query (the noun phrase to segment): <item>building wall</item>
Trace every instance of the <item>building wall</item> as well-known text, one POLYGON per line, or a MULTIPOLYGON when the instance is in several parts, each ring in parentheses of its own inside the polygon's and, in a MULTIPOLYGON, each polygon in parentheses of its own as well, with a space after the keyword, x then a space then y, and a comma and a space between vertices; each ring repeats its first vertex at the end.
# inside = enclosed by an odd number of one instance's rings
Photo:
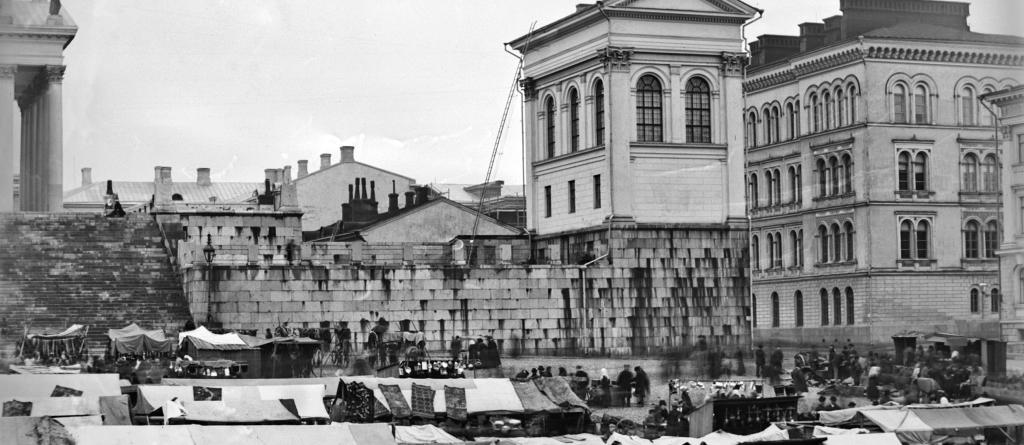
MULTIPOLYGON (((359 232, 363 239, 370 243, 398 242, 413 243, 445 243, 461 235, 472 235, 474 222, 478 218, 474 212, 460 205, 444 201, 424 205, 420 208, 388 221, 375 225, 368 230, 359 232)), ((482 236, 497 235, 519 235, 520 231, 512 227, 502 225, 487 217, 480 216, 476 235, 482 236)))
MULTIPOLYGON (((300 207, 303 211, 302 225, 304 230, 314 230, 342 219, 341 204, 348 201, 348 185, 354 184, 355 178, 366 178, 368 186, 370 181, 374 181, 379 212, 386 213, 388 205, 387 195, 392 192, 392 181, 395 181, 395 188, 400 195, 409 190, 416 183, 413 179, 358 162, 344 162, 334 164, 327 168, 311 172, 307 176, 295 179, 300 207)), ((400 205, 404 205, 404 198, 400 198, 400 205)))
POLYGON ((535 171, 537 178, 535 185, 539 198, 535 200, 533 220, 543 221, 544 225, 552 231, 561 231, 600 224, 609 213, 609 188, 607 170, 604 164, 604 152, 597 151, 582 155, 575 165, 570 167, 546 166, 538 166, 535 171), (576 205, 575 212, 569 213, 568 181, 575 181, 576 205), (601 179, 600 190, 600 208, 595 208, 594 175, 600 175, 601 179), (551 187, 551 217, 546 216, 545 195, 545 187, 551 187))
POLYGON ((1016 373, 1024 372, 1024 270, 1021 266, 1024 262, 1024 95, 1019 88, 1011 90, 1001 90, 985 101, 1000 110, 1001 147, 1004 158, 1002 169, 1002 189, 1005 205, 1003 209, 1003 238, 999 253, 1000 259, 1000 286, 1002 290, 1001 321, 1001 339, 1007 343, 1007 370, 1016 373))

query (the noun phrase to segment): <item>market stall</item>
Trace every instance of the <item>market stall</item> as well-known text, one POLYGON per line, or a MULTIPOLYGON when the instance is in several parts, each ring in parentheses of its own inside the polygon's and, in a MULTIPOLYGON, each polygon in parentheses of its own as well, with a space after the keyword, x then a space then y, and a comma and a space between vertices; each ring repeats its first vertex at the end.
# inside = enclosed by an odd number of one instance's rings
POLYGON ((145 358, 170 354, 173 349, 174 343, 173 339, 168 339, 162 330, 145 330, 133 322, 124 328, 118 329, 109 329, 107 335, 109 339, 108 354, 115 357, 122 356, 132 356, 145 358))
POLYGON ((307 385, 255 386, 170 386, 142 385, 138 387, 138 401, 133 410, 134 414, 142 416, 157 416, 192 423, 215 423, 304 422, 311 423, 327 421, 329 417, 323 403, 326 388, 321 384, 307 385), (184 413, 167 413, 168 401, 182 405, 184 413))
POLYGON ((27 327, 19 343, 18 356, 26 359, 26 364, 41 364, 48 365, 53 364, 62 365, 78 363, 86 352, 86 339, 90 328, 79 324, 74 324, 61 332, 51 333, 47 331, 31 332, 27 327))

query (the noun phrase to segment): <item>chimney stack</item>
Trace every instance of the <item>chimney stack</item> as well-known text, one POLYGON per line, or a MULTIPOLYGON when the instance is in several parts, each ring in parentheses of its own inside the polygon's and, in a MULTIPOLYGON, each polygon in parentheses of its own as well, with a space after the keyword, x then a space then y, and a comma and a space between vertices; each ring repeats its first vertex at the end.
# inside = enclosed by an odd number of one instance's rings
POLYGON ((302 178, 308 175, 308 160, 303 159, 298 161, 298 165, 297 178, 302 178))
POLYGON ((378 202, 376 201, 375 192, 375 181, 370 181, 370 201, 374 202, 378 202))
POLYGON ((410 190, 404 193, 405 197, 405 207, 403 208, 411 208, 415 206, 415 192, 410 190))
POLYGON ((268 168, 264 170, 265 174, 265 181, 271 184, 275 183, 274 173, 275 175, 275 169, 269 168, 268 168))
POLYGON ((211 186, 210 172, 210 168, 197 168, 197 178, 196 176, 197 185, 202 186, 211 186))
POLYGON ((320 155, 320 162, 321 160, 320 170, 326 169, 326 168, 330 167, 331 163, 331 154, 327 153, 324 153, 320 155))
POLYGON ((418 206, 427 203, 429 194, 429 189, 425 186, 421 186, 416 188, 416 205, 418 206))
POLYGON ((91 174, 91 169, 90 167, 86 167, 81 169, 82 179, 82 186, 86 186, 91 184, 92 183, 91 174))
POLYGON ((275 184, 279 183, 283 183, 283 169, 278 168, 280 169, 274 169, 274 172, 273 181, 275 184))
POLYGON ((353 186, 354 185, 350 184, 348 186, 348 203, 351 203, 353 199, 353 186))
POLYGON ((107 180, 106 183, 106 191, 105 195, 109 196, 114 195, 112 184, 112 180, 107 180))
POLYGON ((292 173, 290 164, 283 167, 283 171, 282 182, 285 183, 291 183, 292 179, 292 173))
POLYGON ((350 163, 355 162, 354 157, 354 146, 342 146, 340 148, 341 156, 340 163, 350 163))
POLYGON ((399 196, 396 192, 396 182, 394 179, 392 182, 393 190, 388 196, 388 208, 387 212, 390 213, 394 212, 398 210, 398 200, 399 196))
POLYGON ((360 201, 360 180, 359 178, 355 178, 354 191, 354 198, 352 198, 356 201, 360 201))
POLYGON ((365 177, 360 179, 361 183, 360 185, 361 191, 361 198, 362 200, 366 200, 368 199, 367 190, 366 178, 365 177))

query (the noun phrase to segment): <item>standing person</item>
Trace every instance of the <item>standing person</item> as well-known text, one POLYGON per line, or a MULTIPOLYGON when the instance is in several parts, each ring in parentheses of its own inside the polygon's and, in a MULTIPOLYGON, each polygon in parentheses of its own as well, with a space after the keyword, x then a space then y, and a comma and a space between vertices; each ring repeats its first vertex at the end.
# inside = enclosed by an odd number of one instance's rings
POLYGON ((641 367, 638 366, 634 368, 635 374, 634 383, 635 381, 635 389, 638 406, 644 406, 645 401, 647 396, 650 392, 650 380, 646 373, 641 367))
POLYGON ((567 370, 563 367, 559 367, 558 372, 558 376, 561 377, 568 377, 568 375, 567 370))
POLYGON ((764 378, 764 367, 766 363, 766 358, 765 353, 763 349, 763 344, 759 344, 755 352, 755 376, 759 378, 764 378))
POLYGON ((451 356, 453 360, 459 360, 462 350, 462 341, 460 336, 456 335, 453 339, 450 344, 450 348, 451 356))
POLYGON ((492 337, 488 337, 487 349, 489 353, 490 360, 493 367, 500 367, 501 365, 500 354, 498 346, 496 342, 492 337))
POLYGON ((628 363, 619 374, 616 381, 621 397, 620 401, 627 407, 629 406, 631 398, 631 391, 634 380, 634 375, 630 370, 628 363))
POLYGON ((735 353, 736 369, 736 376, 744 376, 746 371, 745 368, 744 358, 742 350, 738 346, 735 353))
POLYGON ((589 389, 591 383, 589 375, 584 371, 581 365, 576 365, 576 371, 573 377, 573 389, 575 394, 582 400, 587 401, 589 389))
POLYGON ((782 372, 783 367, 783 363, 784 357, 781 348, 777 345, 771 356, 770 363, 773 369, 773 373, 776 375, 782 372))
POLYGON ((601 378, 598 385, 602 390, 602 402, 603 406, 608 407, 611 405, 611 381, 608 372, 606 368, 602 368, 600 372, 601 372, 601 378))

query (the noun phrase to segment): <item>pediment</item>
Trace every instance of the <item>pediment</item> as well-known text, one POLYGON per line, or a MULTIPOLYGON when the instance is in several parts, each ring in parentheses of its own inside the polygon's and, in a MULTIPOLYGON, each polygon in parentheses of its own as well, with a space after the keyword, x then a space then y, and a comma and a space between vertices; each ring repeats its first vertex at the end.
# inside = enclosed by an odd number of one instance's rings
POLYGON ((743 9, 753 9, 739 1, 729 0, 621 0, 616 2, 609 2, 609 6, 614 7, 637 9, 665 10, 674 11, 690 11, 720 13, 736 13, 749 12, 743 9))

